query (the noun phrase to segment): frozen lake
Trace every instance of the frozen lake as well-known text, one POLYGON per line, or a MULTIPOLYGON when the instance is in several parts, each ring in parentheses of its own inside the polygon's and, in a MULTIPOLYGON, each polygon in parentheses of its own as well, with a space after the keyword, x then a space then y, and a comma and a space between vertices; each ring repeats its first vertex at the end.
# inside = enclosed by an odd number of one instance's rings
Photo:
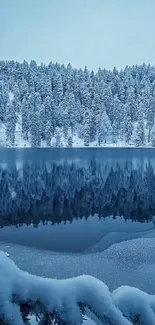
POLYGON ((97 277, 107 283, 111 290, 122 284, 126 284, 136 286, 148 292, 155 292, 154 278, 155 250, 155 233, 154 226, 155 204, 155 151, 151 149, 133 149, 128 149, 0 149, 0 156, 0 249, 8 252, 21 269, 43 276, 63 278, 84 274, 90 274, 97 277))
POLYGON ((74 253, 102 251, 107 248, 113 243, 141 236, 155 226, 151 219, 155 214, 155 175, 154 171, 155 161, 155 149, 122 149, 115 148, 87 149, 0 149, 0 234, 0 240, 12 243, 34 247, 59 252, 74 253))
POLYGON ((145 237, 131 240, 112 245, 107 249, 101 252, 89 253, 81 253, 75 254, 59 253, 32 248, 19 245, 11 244, 0 242, 0 249, 7 251, 19 267, 24 270, 40 276, 58 278, 67 278, 83 274, 87 274, 92 275, 100 279, 108 285, 111 291, 121 285, 128 285, 137 287, 149 293, 155 294, 154 272, 155 258, 154 250, 155 252, 155 233, 152 232, 145 237))

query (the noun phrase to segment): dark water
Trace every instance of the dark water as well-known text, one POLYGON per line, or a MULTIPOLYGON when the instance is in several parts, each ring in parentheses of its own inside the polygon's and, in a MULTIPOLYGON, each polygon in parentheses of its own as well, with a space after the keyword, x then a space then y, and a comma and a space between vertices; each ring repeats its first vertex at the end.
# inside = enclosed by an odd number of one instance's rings
POLYGON ((74 251, 82 250, 95 243, 103 236, 110 231, 124 231, 129 232, 142 231, 151 227, 150 221, 155 214, 155 149, 120 149, 0 149, 0 227, 0 240, 6 240, 56 250, 68 250, 74 246, 74 251))

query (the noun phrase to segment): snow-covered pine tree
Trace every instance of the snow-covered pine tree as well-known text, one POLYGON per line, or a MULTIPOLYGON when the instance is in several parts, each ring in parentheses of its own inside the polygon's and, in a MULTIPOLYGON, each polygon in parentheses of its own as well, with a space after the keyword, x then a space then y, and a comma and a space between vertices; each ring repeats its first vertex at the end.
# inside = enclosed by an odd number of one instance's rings
POLYGON ((117 143, 119 135, 119 125, 117 120, 114 120, 113 124, 112 125, 112 130, 111 135, 112 133, 112 137, 111 140, 112 138, 112 143, 117 143))
POLYGON ((92 90, 91 88, 92 96, 92 100, 91 105, 89 109, 91 110, 92 118, 91 133, 92 141, 94 137, 95 138, 98 126, 97 123, 98 125, 99 118, 102 112, 105 108, 105 105, 104 100, 106 100, 103 95, 103 85, 100 81, 100 84, 94 77, 94 82, 93 86, 94 86, 92 90))
POLYGON ((29 90, 27 81, 26 81, 24 77, 23 76, 22 80, 21 80, 19 85, 17 86, 19 86, 20 100, 22 103, 23 98, 27 96, 25 95, 28 95, 29 90))
POLYGON ((87 109, 85 113, 85 117, 84 130, 84 144, 85 146, 89 146, 90 142, 90 113, 88 109, 87 109))
POLYGON ((111 122, 105 110, 104 109, 99 118, 97 130, 97 137, 99 146, 103 143, 105 144, 106 143, 109 138, 110 140, 112 129, 111 122))
POLYGON ((46 127, 46 125, 49 121, 50 123, 50 125, 51 135, 55 134, 54 133, 55 126, 57 122, 56 118, 56 114, 55 110, 53 96, 51 92, 51 98, 50 96, 46 96, 43 102, 44 112, 43 119, 44 123, 44 127, 46 127))
POLYGON ((137 146, 143 146, 145 143, 145 133, 144 116, 144 107, 142 101, 139 106, 139 117, 137 123, 135 138, 135 142, 137 146))
POLYGON ((68 87, 69 87, 72 93, 74 90, 74 79, 75 81, 74 74, 74 70, 71 65, 70 63, 69 63, 66 68, 63 64, 61 67, 61 73, 63 85, 64 94, 66 92, 68 87))
POLYGON ((5 84, 3 80, 0 80, 0 119, 2 122, 5 121, 5 116, 6 108, 9 98, 7 89, 5 88, 5 84))
POLYGON ((63 86, 61 74, 59 72, 55 72, 54 76, 53 77, 53 95, 56 106, 60 106, 59 105, 61 102, 63 98, 63 86))
POLYGON ((147 108, 146 117, 147 121, 148 135, 148 143, 150 143, 151 139, 151 131, 153 127, 154 123, 155 113, 155 100, 153 96, 151 95, 150 94, 149 103, 149 104, 147 108))
POLYGON ((6 141, 8 145, 14 146, 15 142, 15 136, 16 120, 17 120, 16 117, 15 108, 12 102, 9 99, 6 109, 5 121, 6 125, 6 141))
POLYGON ((76 105, 74 95, 72 92, 69 92, 68 95, 68 112, 69 122, 69 126, 71 129, 72 134, 74 133, 75 129, 75 113, 76 105))
POLYGON ((22 129, 23 137, 25 140, 28 140, 28 135, 30 124, 29 108, 28 101, 26 97, 24 96, 22 101, 21 108, 22 125, 22 129))
POLYGON ((44 90, 42 93, 42 98, 44 98, 48 96, 51 98, 51 101, 53 97, 52 90, 52 81, 50 76, 46 76, 45 79, 44 81, 43 79, 44 85, 43 91, 44 90))
POLYGON ((135 95, 135 91, 133 87, 132 86, 128 88, 127 91, 127 99, 126 104, 128 104, 130 108, 129 111, 129 113, 132 123, 137 119, 137 105, 135 95))
POLYGON ((155 124, 154 124, 152 129, 151 132, 151 144, 154 148, 155 146, 155 124))
POLYGON ((31 114, 31 124, 30 128, 31 138, 31 146, 34 147, 40 147, 41 143, 41 139, 40 126, 40 113, 37 111, 33 111, 31 114))
POLYGON ((67 136, 67 143, 68 147, 72 147, 73 143, 73 136, 71 128, 69 128, 67 136))
POLYGON ((74 95, 70 90, 68 86, 67 89, 64 95, 62 103, 62 121, 63 129, 65 137, 67 137, 67 135, 69 127, 71 128, 72 133, 74 132, 75 122, 75 111, 76 105, 74 95))
POLYGON ((113 123, 114 119, 113 108, 113 96, 112 92, 111 87, 110 85, 105 83, 104 85, 105 86, 101 88, 102 83, 101 85, 100 83, 101 95, 101 97, 106 109, 106 111, 112 123, 113 123))
POLYGON ((75 109, 74 113, 75 123, 76 124, 82 123, 84 115, 84 107, 79 100, 75 103, 75 109))
POLYGON ((130 142, 133 130, 133 125, 131 120, 130 107, 130 106, 127 102, 124 106, 124 119, 123 123, 124 129, 124 135, 125 141, 128 145, 129 143, 130 142))
POLYGON ((123 102, 123 105, 126 101, 126 96, 125 89, 123 81, 121 81, 119 86, 118 97, 122 104, 123 102))
POLYGON ((41 104, 39 112, 40 112, 40 119, 39 117, 40 121, 40 127, 41 139, 44 140, 45 140, 46 135, 45 137, 46 124, 49 122, 50 124, 50 119, 47 120, 45 109, 44 103, 42 101, 42 104, 41 104))
POLYGON ((40 93, 36 92, 34 93, 35 107, 34 108, 35 112, 39 112, 40 110, 40 109, 42 102, 41 98, 40 93))
POLYGON ((47 121, 45 128, 45 139, 47 147, 50 147, 51 145, 51 122, 49 121, 47 121))
POLYGON ((113 126, 113 130, 112 132, 114 141, 117 142, 118 139, 120 135, 120 127, 122 123, 123 115, 123 105, 117 96, 116 94, 113 99, 113 104, 112 102, 113 110, 113 120, 114 118, 113 126))
POLYGON ((76 133, 79 138, 82 139, 84 138, 84 121, 85 123, 84 115, 85 109, 84 105, 81 104, 79 100, 76 104, 75 116, 75 120, 76 124, 75 122, 76 133))
POLYGON ((80 100, 83 105, 88 108, 90 107, 91 103, 91 92, 90 94, 89 89, 86 81, 82 81, 84 82, 80 83, 80 100))
POLYGON ((61 145, 61 140, 60 129, 58 126, 55 130, 55 135, 56 143, 56 147, 60 147, 61 145))
POLYGON ((13 90, 10 94, 12 97, 12 101, 15 108, 15 111, 18 113, 20 113, 21 105, 21 101, 20 90, 17 84, 15 84, 13 88, 13 90))

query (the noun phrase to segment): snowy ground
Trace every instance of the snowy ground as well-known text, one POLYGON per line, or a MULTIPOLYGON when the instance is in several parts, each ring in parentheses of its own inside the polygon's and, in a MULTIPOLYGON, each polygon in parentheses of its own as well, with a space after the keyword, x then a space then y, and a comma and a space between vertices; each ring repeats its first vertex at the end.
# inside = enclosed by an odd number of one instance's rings
MULTIPOLYGON (((88 147, 85 146, 84 143, 83 139, 81 139, 76 136, 73 137, 73 142, 72 147, 75 148, 137 148, 137 146, 132 142, 129 144, 128 144, 123 141, 119 141, 116 143, 114 143, 108 142, 99 146, 97 141, 94 141, 90 143, 88 147)), ((0 125, 0 147, 10 147, 25 148, 29 148, 32 146, 31 145, 30 141, 27 141, 23 139, 21 129, 20 131, 17 124, 17 129, 15 133, 15 142, 14 146, 9 145, 6 140, 5 129, 4 125, 2 128, 0 125)), ((61 147, 66 148, 68 147, 67 142, 63 137, 60 146, 61 147)), ((138 146, 138 148, 155 148, 148 143, 146 143, 146 144, 142 146, 138 146)), ((51 147, 56 147, 56 141, 54 137, 53 137, 51 141, 51 147)), ((41 147, 44 148, 48 147, 47 146, 44 140, 41 143, 41 147)))
MULTIPOLYGON (((89 147, 92 148, 104 147, 117 148, 137 147, 135 144, 134 133, 130 143, 131 144, 128 144, 124 141, 119 140, 117 143, 111 143, 110 139, 106 143, 99 146, 98 141, 94 141, 89 144, 89 147)), ((15 137, 15 143, 13 147, 25 148, 29 148, 32 146, 31 145, 30 141, 27 141, 23 139, 22 129, 21 122, 21 118, 22 117, 18 116, 18 123, 16 124, 15 137)), ((11 145, 7 143, 6 138, 6 133, 5 126, 1 121, 0 124, 0 147, 11 147, 11 145)), ((84 140, 80 138, 75 134, 74 136, 73 134, 73 143, 72 147, 77 148, 83 148, 85 147, 84 142, 84 140)), ((67 141, 64 137, 62 133, 60 132, 61 137, 60 146, 61 147, 68 147, 67 141)), ((53 137, 51 140, 51 147, 56 147, 56 139, 53 137)), ((141 147, 144 147, 150 148, 152 147, 149 142, 148 144, 147 141, 144 146, 141 147)), ((42 141, 41 146, 43 148, 47 147, 45 141, 42 141)), ((147 133, 147 129, 146 131, 146 140, 148 136, 147 133)))
POLYGON ((27 247, 8 243, 0 242, 0 249, 8 252, 10 256, 17 264, 21 269, 26 270, 34 274, 44 276, 56 278, 66 278, 83 274, 87 274, 92 275, 102 280, 109 286, 111 291, 121 285, 128 285, 135 286, 149 293, 155 293, 154 271, 155 259, 155 230, 151 230, 141 234, 142 238, 133 239, 111 245, 108 249, 98 252, 92 253, 78 254, 56 253, 27 247))

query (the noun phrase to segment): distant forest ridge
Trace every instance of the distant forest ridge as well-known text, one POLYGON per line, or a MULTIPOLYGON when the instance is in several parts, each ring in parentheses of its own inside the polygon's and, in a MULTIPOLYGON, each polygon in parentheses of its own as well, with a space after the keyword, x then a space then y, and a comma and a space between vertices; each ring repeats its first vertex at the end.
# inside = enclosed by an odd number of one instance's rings
POLYGON ((131 145, 140 146, 155 146, 155 67, 145 64, 138 66, 127 67, 119 71, 115 68, 111 71, 104 69, 100 69, 95 73, 86 69, 73 69, 70 63, 66 66, 55 63, 37 65, 35 61, 21 63, 13 61, 0 61, 0 146, 30 146, 34 147, 47 146, 66 146, 70 147, 75 146, 107 146, 111 145, 122 146, 127 146, 131 145))

